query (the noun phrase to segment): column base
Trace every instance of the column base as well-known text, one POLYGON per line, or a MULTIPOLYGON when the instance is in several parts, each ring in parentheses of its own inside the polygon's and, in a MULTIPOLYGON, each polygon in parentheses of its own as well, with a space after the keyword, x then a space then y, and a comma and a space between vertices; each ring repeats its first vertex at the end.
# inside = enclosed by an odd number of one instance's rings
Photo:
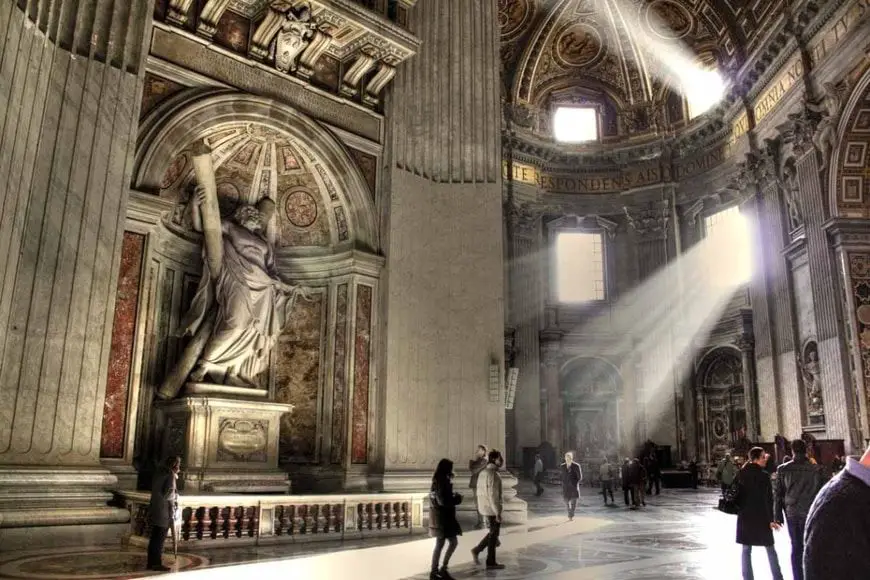
POLYGON ((0 550, 107 543, 117 543, 122 536, 130 517, 128 510, 108 505, 114 496, 109 490, 117 486, 117 478, 104 468, 25 467, 0 467, 0 550))

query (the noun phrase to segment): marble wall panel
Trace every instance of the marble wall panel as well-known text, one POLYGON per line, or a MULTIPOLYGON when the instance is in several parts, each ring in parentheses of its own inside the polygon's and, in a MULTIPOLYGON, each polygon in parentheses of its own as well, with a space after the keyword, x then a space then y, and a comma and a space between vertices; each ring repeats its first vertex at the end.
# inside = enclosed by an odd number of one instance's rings
POLYGON ((850 252, 847 257, 851 283, 851 287, 847 291, 852 292, 855 308, 849 315, 854 318, 857 331, 857 346, 861 360, 862 372, 857 381, 866 397, 865 408, 870 408, 870 367, 870 253, 858 252, 850 252))
POLYGON ((274 353, 276 402, 294 404, 294 411, 281 417, 279 447, 280 461, 287 463, 306 463, 315 461, 317 452, 318 410, 321 370, 321 332, 324 309, 323 294, 318 294, 311 301, 298 300, 295 305, 289 323, 279 338, 274 353))
POLYGON ((336 325, 334 343, 333 410, 332 421, 331 463, 336 464, 342 463, 345 451, 347 436, 347 427, 346 423, 347 411, 346 389, 347 381, 347 356, 348 334, 347 326, 348 316, 348 284, 340 284, 337 290, 336 313, 336 325))
POLYGON ((373 198, 375 198, 377 174, 377 157, 349 147, 349 152, 359 168, 365 179, 373 198))
POLYGON ((251 29, 251 20, 232 11, 227 10, 223 14, 217 24, 214 35, 214 41, 218 44, 227 48, 239 54, 247 55, 249 38, 251 29))
POLYGON ((758 389, 761 439, 765 441, 773 441, 774 436, 780 432, 779 425, 780 425, 778 408, 775 370, 775 364, 772 355, 757 358, 756 365, 756 373, 758 389))
POLYGON ((145 75, 140 112, 140 119, 144 117, 165 100, 183 90, 186 87, 176 82, 172 81, 151 73, 146 73, 145 75))
POLYGON ((778 355, 779 373, 779 391, 778 404, 780 409, 782 424, 780 434, 789 439, 799 436, 806 421, 802 407, 802 395, 803 383, 799 377, 800 370, 797 365, 798 353, 791 351, 778 355))
POLYGON ((124 446, 127 423, 127 412, 138 306, 145 235, 124 231, 118 281, 105 396, 103 406, 103 418, 101 432, 100 456, 104 458, 122 458, 124 454, 124 446))
POLYGON ((351 459, 353 463, 365 464, 367 461, 369 393, 372 316, 372 286, 359 285, 357 289, 357 293, 354 338, 354 370, 353 379, 354 383, 352 413, 352 444, 351 459))
POLYGON ((794 268, 792 275, 796 305, 800 344, 816 335, 815 315, 811 284, 809 265, 805 262, 794 268))

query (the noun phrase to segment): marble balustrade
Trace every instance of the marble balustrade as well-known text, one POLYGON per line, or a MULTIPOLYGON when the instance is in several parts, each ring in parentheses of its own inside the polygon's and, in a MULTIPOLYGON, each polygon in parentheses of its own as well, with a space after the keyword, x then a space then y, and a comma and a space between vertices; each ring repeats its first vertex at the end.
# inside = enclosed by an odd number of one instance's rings
MULTIPOLYGON (((427 493, 399 493, 393 494, 315 495, 179 495, 180 526, 179 546, 233 547, 245 544, 285 543, 345 540, 423 533, 423 508, 427 493)), ((127 539, 131 545, 145 546, 151 533, 148 515, 150 492, 120 492, 130 514, 130 525, 127 539)))

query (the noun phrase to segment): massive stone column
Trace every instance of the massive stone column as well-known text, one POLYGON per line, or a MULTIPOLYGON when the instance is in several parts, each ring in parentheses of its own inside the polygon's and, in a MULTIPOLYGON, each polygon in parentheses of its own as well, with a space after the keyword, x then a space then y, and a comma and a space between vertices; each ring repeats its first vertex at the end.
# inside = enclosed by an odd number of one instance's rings
MULTIPOLYGON (((671 445, 675 454, 679 454, 676 409, 677 401, 673 373, 675 362, 671 343, 673 327, 677 321, 672 317, 667 316, 661 325, 647 336, 639 337, 643 368, 643 383, 637 385, 640 410, 645 420, 646 436, 661 445, 671 445)), ((669 232, 672 214, 670 201, 666 198, 643 205, 624 209, 634 234, 636 249, 638 273, 638 286, 650 283, 656 275, 671 275, 664 271, 669 261, 669 232)), ((671 285, 656 282, 655 286, 660 289, 671 285)))
MULTIPOLYGON (((387 197, 383 201, 382 241, 387 260, 384 297, 387 337, 384 370, 385 489, 426 489, 436 462, 443 457, 454 459, 459 476, 478 443, 504 450, 505 437, 504 376, 490 384, 490 367, 504 368, 503 250, 498 31, 496 0, 420 0, 412 11, 408 27, 423 42, 417 58, 403 65, 396 77, 387 113, 392 125, 388 151, 387 197)), ((523 502, 514 502, 510 510, 526 514, 523 502)))
POLYGON ((111 527, 127 518, 125 511, 106 506, 108 490, 117 480, 99 464, 102 411, 125 211, 144 65, 143 43, 151 18, 151 0, 26 0, 0 5, 0 193, 0 372, 0 509, 2 516, 1 547, 88 540, 102 531, 117 540, 118 528, 111 527))
POLYGON ((842 301, 840 293, 832 290, 832 284, 837 278, 833 253, 823 227, 829 216, 827 197, 823 192, 820 175, 819 154, 813 141, 819 121, 819 115, 807 107, 800 112, 792 115, 789 122, 783 129, 783 137, 794 163, 793 181, 803 212, 806 229, 806 250, 809 266, 813 311, 820 368, 818 378, 821 382, 825 422, 824 437, 831 439, 845 439, 847 450, 860 448, 862 442, 857 440, 858 423, 848 366, 847 339, 842 321, 842 301))
POLYGON ((514 407, 514 415, 516 442, 515 456, 521 463, 523 447, 536 447, 547 438, 542 438, 541 390, 540 347, 539 343, 541 300, 541 245, 540 216, 536 213, 529 215, 518 213, 507 216, 510 223, 508 242, 511 246, 507 265, 509 280, 509 325, 515 329, 514 346, 516 354, 514 363, 519 370, 519 374, 514 407))

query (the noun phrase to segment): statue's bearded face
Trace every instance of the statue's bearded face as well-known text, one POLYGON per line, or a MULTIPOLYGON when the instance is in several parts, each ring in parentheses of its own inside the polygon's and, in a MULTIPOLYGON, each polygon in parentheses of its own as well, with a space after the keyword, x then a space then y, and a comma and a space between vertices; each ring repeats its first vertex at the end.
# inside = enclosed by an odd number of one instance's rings
POLYGON ((261 232, 264 226, 261 214, 258 209, 252 206, 242 206, 235 211, 234 218, 239 225, 252 232, 257 233, 261 232))

